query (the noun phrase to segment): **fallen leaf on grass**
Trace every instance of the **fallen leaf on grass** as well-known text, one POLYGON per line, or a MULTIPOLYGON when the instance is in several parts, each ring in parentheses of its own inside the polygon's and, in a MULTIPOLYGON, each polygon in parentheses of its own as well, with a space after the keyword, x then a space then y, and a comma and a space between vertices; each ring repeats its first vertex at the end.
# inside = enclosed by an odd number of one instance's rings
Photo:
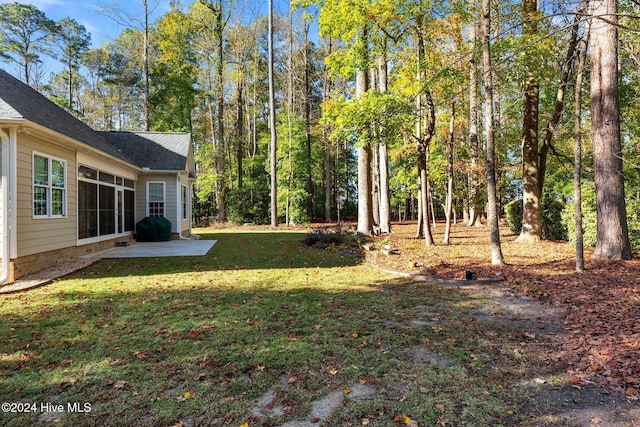
POLYGON ((176 400, 182 402, 194 397, 195 395, 195 391, 185 391, 182 396, 177 397, 176 400))
POLYGON ((416 420, 412 420, 411 418, 405 415, 404 414, 401 418, 401 422, 406 425, 410 427, 418 427, 418 423, 416 420))
POLYGON ((349 387, 344 387, 343 392, 343 394, 347 395, 347 394, 351 393, 351 389, 350 391, 349 387))
POLYGON ((127 381, 123 380, 119 380, 113 383, 113 387, 116 389, 123 389, 124 387, 127 383, 127 381))

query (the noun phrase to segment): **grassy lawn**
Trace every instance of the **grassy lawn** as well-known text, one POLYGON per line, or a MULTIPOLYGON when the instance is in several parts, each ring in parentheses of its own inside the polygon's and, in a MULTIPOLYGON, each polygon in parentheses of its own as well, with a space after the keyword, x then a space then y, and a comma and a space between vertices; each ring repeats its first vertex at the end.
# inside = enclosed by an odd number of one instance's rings
POLYGON ((219 240, 207 256, 105 261, 43 288, 0 297, 0 400, 34 405, 31 413, 0 413, 0 426, 26 426, 48 421, 67 426, 179 425, 279 425, 293 420, 322 425, 431 425, 512 425, 528 415, 527 398, 517 378, 525 374, 530 361, 522 346, 521 332, 481 321, 487 302, 449 288, 412 282, 385 274, 348 255, 309 248, 300 243, 305 234, 290 231, 202 230, 203 238, 219 240), (313 403, 336 391, 345 394, 339 409, 315 418, 313 403), (67 404, 90 404, 90 412, 71 412, 67 404), (43 413, 41 404, 64 405, 64 411, 43 413), (359 387, 370 391, 366 398, 348 398, 359 387))

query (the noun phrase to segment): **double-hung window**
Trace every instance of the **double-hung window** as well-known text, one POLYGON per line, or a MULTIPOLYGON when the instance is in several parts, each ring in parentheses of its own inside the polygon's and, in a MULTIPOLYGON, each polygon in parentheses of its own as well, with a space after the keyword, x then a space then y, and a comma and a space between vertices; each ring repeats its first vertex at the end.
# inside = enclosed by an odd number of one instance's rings
POLYGON ((66 217, 66 161, 37 153, 33 153, 33 218, 66 217))
POLYGON ((148 200, 147 205, 147 216, 153 217, 154 216, 165 216, 165 182, 147 182, 147 196, 148 200))

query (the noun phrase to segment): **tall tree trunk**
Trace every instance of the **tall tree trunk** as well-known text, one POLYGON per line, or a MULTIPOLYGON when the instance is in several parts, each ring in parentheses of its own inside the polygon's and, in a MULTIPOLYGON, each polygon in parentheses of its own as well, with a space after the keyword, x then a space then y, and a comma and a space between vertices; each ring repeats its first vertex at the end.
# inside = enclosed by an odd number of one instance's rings
POLYGON ((445 228, 443 242, 446 243, 450 243, 450 235, 452 219, 453 207, 454 175, 453 167, 454 155, 454 141, 455 143, 454 135, 455 113, 455 99, 451 104, 451 116, 450 120, 448 144, 446 151, 447 157, 446 176, 447 174, 447 186, 445 208, 445 228))
MULTIPOLYGON (((325 200, 324 204, 325 216, 325 222, 331 222, 331 201, 332 185, 331 166, 331 146, 329 138, 327 125, 323 123, 322 134, 325 151, 325 200)), ((330 78, 325 74, 323 85, 323 102, 325 101, 330 90, 330 78)), ((328 44, 328 54, 332 54, 332 41, 329 37, 328 44)), ((337 174, 337 167, 336 169, 336 176, 337 174)))
MULTIPOLYGON (((535 66, 534 59, 530 58, 527 65, 528 76, 523 85, 523 99, 522 140, 521 149, 522 153, 523 207, 522 229, 517 241, 524 243, 533 243, 541 240, 541 216, 540 201, 541 195, 539 191, 538 176, 538 138, 539 116, 539 85, 533 71, 535 66)), ((522 0, 523 36, 528 37, 527 41, 537 35, 537 0, 522 0)))
POLYGON ((68 74, 67 81, 67 92, 68 98, 67 96, 68 106, 68 111, 71 112, 73 111, 73 93, 72 89, 73 73, 73 65, 71 59, 67 59, 67 70, 68 74))
MULTIPOLYGON (((480 194, 481 178, 479 171, 479 151, 478 128, 478 94, 477 90, 478 84, 477 80, 478 72, 478 68, 476 60, 476 53, 478 45, 477 40, 477 23, 473 22, 470 27, 470 36, 472 53, 470 57, 469 70, 469 130, 470 162, 469 185, 469 226, 481 226, 481 216, 483 209, 482 198, 480 194)), ((470 0, 470 4, 471 10, 476 10, 476 0, 470 0)))
MULTIPOLYGON (((424 221, 428 222, 428 218, 424 211, 422 204, 423 203, 421 178, 422 174, 422 168, 418 167, 417 194, 417 222, 416 239, 424 239, 424 221)), ((423 154, 418 150, 418 163, 419 165, 423 163, 421 157, 423 154)))
POLYGON ((148 0, 143 0, 144 12, 144 29, 143 52, 143 59, 144 63, 143 67, 144 81, 144 97, 143 104, 145 127, 146 132, 150 130, 150 116, 149 99, 150 93, 149 58, 149 24, 148 19, 149 17, 148 0))
POLYGON ((271 189, 270 193, 271 227, 278 227, 277 180, 277 139, 275 93, 274 76, 274 56, 273 41, 274 37, 273 18, 273 0, 269 0, 268 27, 268 69, 269 91, 269 119, 271 140, 270 145, 270 181, 271 189))
MULTIPOLYGON (((420 197, 419 206, 420 210, 418 215, 422 217, 422 233, 427 247, 432 246, 434 242, 429 223, 429 190, 428 185, 429 181, 428 164, 428 160, 431 140, 435 132, 435 108, 430 91, 426 89, 422 89, 416 96, 416 107, 417 113, 415 134, 415 138, 417 143, 418 161, 419 190, 418 195, 420 197)), ((423 62, 425 55, 425 51, 424 40, 419 31, 416 35, 417 39, 418 60, 417 67, 417 79, 421 85, 424 80, 423 62)), ((422 20, 418 17, 418 27, 421 27, 422 20)))
POLYGON ((538 180, 538 121, 539 87, 535 78, 528 78, 524 85, 523 92, 523 104, 524 108, 523 115, 522 150, 523 210, 522 229, 520 235, 516 241, 523 243, 533 243, 541 240, 540 198, 538 180))
POLYGON ((584 249, 582 203, 581 183, 582 167, 582 137, 581 126, 582 104, 582 93, 583 77, 586 60, 589 35, 589 30, 587 26, 583 39, 582 48, 578 65, 576 72, 575 93, 574 128, 574 140, 575 144, 574 151, 574 197, 575 219, 576 259, 576 271, 580 272, 584 271, 584 249))
POLYGON ((226 222, 227 218, 226 213, 226 188, 225 165, 226 148, 224 138, 224 34, 224 26, 223 17, 222 0, 217 0, 217 4, 210 0, 199 0, 212 12, 214 24, 213 28, 216 44, 216 83, 217 117, 216 138, 217 142, 215 164, 216 162, 216 202, 218 210, 218 222, 226 222))
MULTIPOLYGON (((370 143, 368 142, 357 148, 358 163, 357 167, 358 171, 358 221, 357 232, 366 235, 371 235, 373 232, 373 215, 372 192, 371 169, 372 152, 370 143)), ((358 70, 356 77, 356 96, 364 94, 368 89, 368 78, 366 70, 358 70)))
POLYGON ((548 122, 538 159, 538 174, 539 194, 543 194, 548 152, 551 148, 551 144, 556 128, 561 118, 564 105, 564 99, 567 86, 569 82, 569 76, 576 58, 576 47, 578 43, 579 35, 579 25, 588 6, 588 0, 583 1, 574 19, 571 37, 562 67, 560 79, 556 94, 555 107, 551 120, 548 122))
POLYGON ((493 105, 493 83, 491 73, 490 39, 491 29, 491 23, 490 0, 482 0, 482 17, 481 21, 482 37, 483 76, 484 88, 485 114, 486 150, 487 173, 486 171, 487 183, 487 195, 488 199, 487 216, 490 233, 491 253, 491 260, 493 265, 504 265, 505 263, 501 248, 499 226, 499 215, 497 203, 497 199, 495 165, 495 153, 493 105))
POLYGON ((391 210, 389 192, 389 177, 388 154, 387 145, 382 143, 379 147, 379 157, 380 179, 380 233, 391 233, 391 210))
MULTIPOLYGON (((375 235, 379 233, 380 216, 380 212, 379 163, 379 148, 380 144, 379 139, 379 135, 380 129, 373 123, 370 130, 372 138, 372 169, 371 167, 372 190, 373 222, 375 235)), ((372 67, 370 70, 370 77, 369 90, 374 91, 379 90, 377 69, 372 67)))
POLYGON ((236 121, 236 150, 237 172, 237 185, 240 190, 243 186, 243 167, 244 145, 244 100, 243 85, 244 73, 242 73, 236 86, 237 96, 236 121))
POLYGON ((226 181, 224 173, 225 167, 225 151, 224 128, 224 49, 222 0, 218 0, 216 12, 216 20, 217 24, 216 29, 217 53, 217 78, 216 82, 217 86, 216 93, 218 105, 217 118, 217 138, 219 146, 219 154, 217 167, 218 171, 220 193, 218 201, 218 222, 227 222, 226 209, 226 181))
POLYGON ((307 205, 307 215, 310 221, 314 216, 314 191, 312 177, 312 163, 311 140, 311 79, 309 61, 309 42, 308 38, 309 32, 309 23, 303 22, 304 42, 304 81, 305 101, 304 110, 305 132, 306 164, 306 177, 307 205))
POLYGON ((288 167, 287 190, 285 213, 285 223, 288 227, 291 223, 290 213, 292 185, 293 179, 293 124, 292 117, 294 108, 293 95, 294 86, 293 69, 293 22, 292 11, 290 8, 289 23, 289 35, 288 39, 289 45, 288 72, 288 86, 287 90, 288 94, 287 119, 288 125, 288 167))
MULTIPOLYGON (((389 177, 388 154, 387 145, 383 143, 379 147, 379 174, 380 180, 379 184, 380 196, 380 222, 379 224, 381 233, 391 233, 391 213, 389 189, 389 177)), ((378 67, 379 83, 379 89, 381 93, 387 92, 387 59, 385 53, 379 59, 378 67)))
POLYGON ((593 257, 599 259, 611 259, 616 260, 631 259, 631 254, 626 213, 620 132, 618 80, 618 61, 617 0, 602 0, 593 2, 590 57, 591 63, 591 92, 592 126, 597 218, 597 240, 593 257))
POLYGON ((379 166, 379 150, 380 144, 376 140, 378 135, 374 135, 372 139, 375 141, 372 144, 372 166, 371 170, 372 190, 373 222, 374 226, 374 230, 378 235, 380 222, 380 190, 379 185, 380 181, 379 166))

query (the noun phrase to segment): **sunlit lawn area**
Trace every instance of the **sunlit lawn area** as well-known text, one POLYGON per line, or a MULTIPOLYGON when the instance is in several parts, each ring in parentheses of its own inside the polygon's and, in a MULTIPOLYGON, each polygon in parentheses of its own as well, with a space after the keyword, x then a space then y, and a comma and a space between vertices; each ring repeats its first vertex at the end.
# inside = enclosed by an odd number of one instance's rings
POLYGON ((305 247, 301 242, 304 232, 261 230, 201 230, 202 238, 219 240, 207 256, 104 261, 43 288, 0 297, 0 400, 32 405, 29 412, 0 414, 0 426, 26 426, 49 420, 65 426, 183 425, 278 425, 294 420, 333 426, 364 424, 386 426, 415 420, 421 425, 512 425, 524 410, 526 398, 513 380, 528 364, 526 355, 513 356, 520 339, 504 326, 499 329, 477 320, 481 302, 454 290, 421 283, 412 283, 385 274, 349 255, 305 247), (344 402, 326 418, 313 420, 313 402, 337 390, 345 394, 344 402), (359 385, 375 392, 364 399, 347 399, 351 389, 359 385), (63 412, 43 413, 42 404, 64 405, 63 412), (67 404, 90 404, 90 412, 71 412, 67 404), (272 390, 271 398, 265 405, 264 394, 272 390))

